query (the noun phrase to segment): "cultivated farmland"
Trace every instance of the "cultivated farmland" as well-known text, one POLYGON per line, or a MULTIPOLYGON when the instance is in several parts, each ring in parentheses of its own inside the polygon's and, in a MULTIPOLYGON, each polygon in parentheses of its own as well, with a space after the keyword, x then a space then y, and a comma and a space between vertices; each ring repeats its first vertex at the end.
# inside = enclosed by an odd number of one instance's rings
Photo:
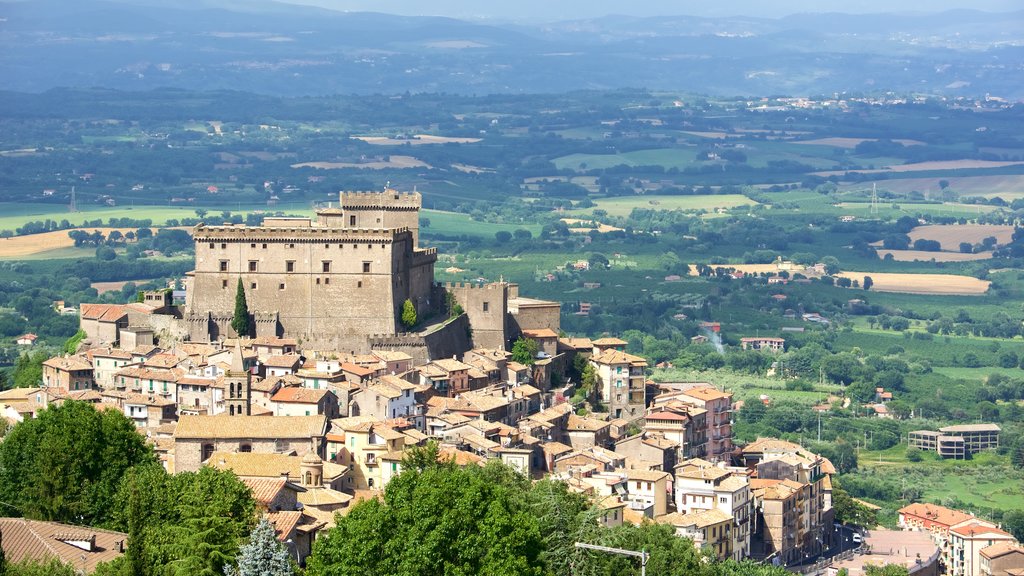
POLYGON ((975 295, 985 294, 991 282, 967 276, 944 274, 881 273, 877 272, 859 272, 847 271, 839 273, 839 276, 862 282, 865 276, 870 276, 873 282, 872 291, 885 292, 897 292, 914 294, 975 295))
MULTIPOLYGON (((44 233, 13 237, 0 239, 0 259, 15 259, 34 255, 59 249, 74 247, 74 242, 68 235, 69 230, 59 230, 44 233)), ((106 236, 115 230, 125 233, 136 230, 131 228, 86 228, 82 231, 91 233, 95 231, 100 231, 106 236)))
POLYGON ((995 237, 998 244, 1005 244, 1011 242, 1014 228, 1008 225, 960 224, 956 225, 931 225, 914 227, 908 234, 912 242, 919 239, 934 240, 939 242, 943 250, 950 251, 957 251, 960 243, 965 242, 973 244, 980 243, 985 237, 995 237))

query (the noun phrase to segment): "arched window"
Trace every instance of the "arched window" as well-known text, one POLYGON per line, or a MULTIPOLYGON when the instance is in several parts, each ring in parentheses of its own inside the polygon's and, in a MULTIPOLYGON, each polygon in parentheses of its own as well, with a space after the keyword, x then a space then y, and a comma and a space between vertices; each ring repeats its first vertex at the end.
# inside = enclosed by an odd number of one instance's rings
POLYGON ((304 484, 308 486, 308 485, 312 485, 312 473, 308 471, 305 474, 304 480, 304 484))
POLYGON ((371 477, 368 481, 368 485, 371 489, 372 488, 374 487, 374 479, 372 478, 371 477))

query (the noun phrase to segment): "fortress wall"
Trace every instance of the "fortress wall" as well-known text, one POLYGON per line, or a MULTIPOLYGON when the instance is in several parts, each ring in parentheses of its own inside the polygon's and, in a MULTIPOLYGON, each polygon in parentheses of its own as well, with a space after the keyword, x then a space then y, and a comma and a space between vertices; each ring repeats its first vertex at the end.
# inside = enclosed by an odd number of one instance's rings
POLYGON ((467 314, 473 333, 473 344, 477 347, 500 349, 508 349, 506 326, 508 291, 508 285, 504 283, 493 283, 481 285, 468 283, 446 283, 440 288, 454 295, 455 299, 467 314))

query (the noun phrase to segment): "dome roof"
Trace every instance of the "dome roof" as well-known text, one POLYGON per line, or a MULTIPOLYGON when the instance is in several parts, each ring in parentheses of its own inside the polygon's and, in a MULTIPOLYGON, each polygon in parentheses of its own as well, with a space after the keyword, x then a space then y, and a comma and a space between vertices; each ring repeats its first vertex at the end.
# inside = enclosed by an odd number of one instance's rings
POLYGON ((308 452, 302 459, 302 464, 310 464, 319 465, 323 462, 321 458, 314 452, 308 452))

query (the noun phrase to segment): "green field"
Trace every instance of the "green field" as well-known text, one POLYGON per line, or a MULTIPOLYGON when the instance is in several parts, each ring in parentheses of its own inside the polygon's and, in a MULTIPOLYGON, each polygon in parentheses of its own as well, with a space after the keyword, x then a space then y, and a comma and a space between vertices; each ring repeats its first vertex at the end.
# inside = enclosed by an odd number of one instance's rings
POLYGON ((554 159, 553 162, 558 169, 584 170, 605 169, 620 165, 635 166, 662 166, 668 169, 673 167, 682 169, 696 162, 697 148, 688 149, 661 149, 639 150, 616 154, 585 154, 577 153, 554 159))
MULTIPOLYGON (((83 208, 81 212, 69 213, 65 206, 52 204, 25 204, 7 203, 0 206, 0 230, 14 230, 29 222, 49 219, 59 222, 66 219, 74 226, 80 226, 84 221, 100 219, 105 222, 112 218, 151 219, 154 226, 163 226, 170 219, 197 218, 196 207, 145 206, 127 207, 83 208)), ((540 224, 497 224, 475 221, 467 214, 429 210, 421 210, 422 217, 430 220, 430 226, 423 229, 426 234, 433 233, 456 236, 463 235, 493 238, 495 232, 502 230, 512 232, 517 229, 528 229, 536 236, 540 233, 540 224)), ((225 210, 243 216, 252 213, 261 213, 266 210, 238 210, 232 207, 203 207, 208 213, 204 220, 214 223, 220 219, 220 213, 225 210)), ((312 208, 304 204, 276 206, 272 210, 298 215, 313 216, 312 208)), ((48 255, 45 257, 66 257, 48 255)))
MULTIPOLYGON (((724 194, 720 195, 649 195, 605 198, 596 200, 596 207, 607 211, 610 216, 628 216, 634 208, 658 210, 681 210, 685 211, 712 210, 719 208, 731 208, 742 206, 756 205, 756 202, 740 194, 724 194)), ((570 211, 570 214, 591 214, 593 209, 579 209, 570 211)))
POLYGON ((499 231, 506 231, 511 233, 518 229, 525 229, 530 231, 534 237, 539 236, 541 225, 527 223, 517 224, 504 224, 476 221, 467 214, 423 209, 421 213, 421 219, 429 219, 430 225, 426 227, 421 226, 421 235, 438 234, 448 236, 474 236, 482 238, 494 238, 495 233, 499 231))

